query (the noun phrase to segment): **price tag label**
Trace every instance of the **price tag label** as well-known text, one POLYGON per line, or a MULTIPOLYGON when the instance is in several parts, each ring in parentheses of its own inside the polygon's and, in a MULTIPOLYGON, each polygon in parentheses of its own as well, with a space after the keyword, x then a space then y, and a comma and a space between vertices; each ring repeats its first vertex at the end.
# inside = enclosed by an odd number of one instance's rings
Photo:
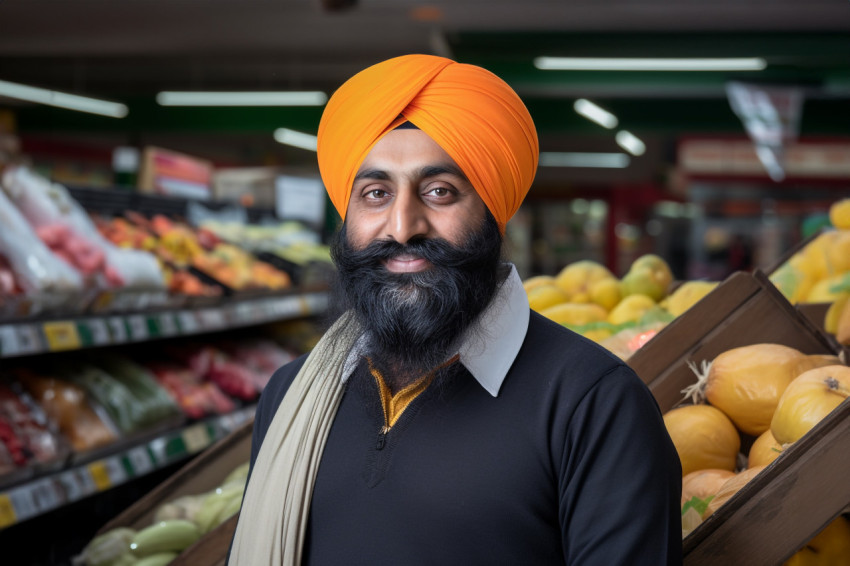
POLYGON ((91 335, 92 344, 96 346, 109 344, 110 340, 110 333, 106 321, 102 319, 91 319, 85 322, 91 335))
POLYGON ((161 335, 165 337, 173 336, 179 333, 174 316, 170 313, 161 313, 157 318, 158 323, 161 335))
POLYGON ((132 340, 140 341, 148 339, 149 335, 149 331, 146 319, 143 315, 136 315, 128 317, 127 322, 129 329, 129 335, 132 340))
POLYGON ((252 315, 253 311, 252 305, 243 302, 236 304, 233 310, 233 317, 237 323, 244 324, 250 323, 252 319, 252 315))
POLYGON ((21 354, 29 354, 36 353, 43 350, 42 340, 40 334, 38 326, 30 324, 28 325, 19 325, 16 327, 18 346, 21 354))
POLYGON ((111 341, 114 343, 122 343, 128 341, 127 328, 122 317, 111 317, 107 319, 107 323, 111 336, 111 341))
POLYGON ((37 515, 39 511, 33 499, 32 493, 28 487, 24 486, 9 492, 9 496, 12 502, 13 508, 18 521, 22 521, 37 515))
POLYGON ((10 498, 5 492, 0 495, 0 528, 4 528, 12 525, 17 522, 17 519, 14 507, 10 498))
POLYGON ((205 329, 218 329, 226 326, 226 322, 223 311, 219 309, 207 309, 200 312, 202 322, 205 329))
POLYGON ((177 315, 178 323, 181 329, 184 334, 196 333, 199 328, 199 324, 194 312, 188 311, 180 311, 177 315))
POLYGON ((156 438, 149 445, 154 461, 158 464, 163 464, 168 462, 167 445, 168 444, 165 438, 156 438))
POLYGON ((199 424, 187 428, 182 433, 182 438, 188 452, 192 454, 200 451, 207 447, 211 442, 207 428, 205 425, 199 424))
POLYGON ((36 508, 40 514, 57 508, 63 501, 55 483, 52 480, 46 479, 41 481, 35 482, 29 486, 32 493, 32 498, 36 508))
POLYGON ((18 344, 18 335, 15 327, 11 325, 0 326, 0 353, 4 356, 15 356, 20 354, 20 348, 18 344))
POLYGON ((104 491, 112 486, 112 482, 106 465, 104 461, 98 461, 88 465, 88 469, 94 483, 98 490, 99 491, 104 491))
POLYGON ((81 340, 75 324, 69 321, 62 321, 60 322, 52 322, 44 323, 42 328, 48 344, 49 351, 60 351, 77 349, 81 347, 81 340))
POLYGON ((119 457, 110 457, 105 460, 104 463, 109 477, 113 486, 126 482, 128 475, 119 457))
POLYGON ((143 445, 132 449, 127 452, 127 457, 136 476, 140 476, 148 473, 154 468, 154 464, 148 451, 143 445))
POLYGON ((65 499, 69 502, 78 500, 90 494, 90 492, 86 490, 85 486, 80 480, 76 471, 71 471, 63 472, 57 476, 59 482, 65 493, 65 499))

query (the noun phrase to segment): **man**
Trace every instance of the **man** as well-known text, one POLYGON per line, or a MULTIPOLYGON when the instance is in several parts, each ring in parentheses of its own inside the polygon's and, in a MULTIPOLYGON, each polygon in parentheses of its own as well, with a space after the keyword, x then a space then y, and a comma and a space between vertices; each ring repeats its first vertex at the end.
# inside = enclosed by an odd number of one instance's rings
POLYGON ((392 59, 366 69, 345 83, 329 101, 319 128, 318 159, 324 183, 344 223, 332 248, 340 279, 338 294, 347 309, 309 355, 278 370, 265 390, 256 413, 251 472, 229 564, 393 565, 566 564, 576 565, 673 564, 681 562, 680 464, 651 393, 625 364, 596 345, 531 311, 515 268, 500 261, 501 235, 532 183, 539 151, 534 124, 520 99, 503 81, 481 68, 431 56, 413 55, 392 59))

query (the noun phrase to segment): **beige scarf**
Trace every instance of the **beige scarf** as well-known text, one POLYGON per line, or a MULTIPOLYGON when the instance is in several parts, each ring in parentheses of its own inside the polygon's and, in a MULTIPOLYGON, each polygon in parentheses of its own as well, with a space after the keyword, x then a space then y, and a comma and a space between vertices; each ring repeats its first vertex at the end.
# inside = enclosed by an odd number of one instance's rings
POLYGON ((228 566, 300 566, 313 488, 323 450, 344 390, 342 375, 348 354, 362 332, 352 313, 346 313, 329 329, 310 354, 285 395, 269 427, 258 455, 244 496, 242 508, 232 545, 228 566))

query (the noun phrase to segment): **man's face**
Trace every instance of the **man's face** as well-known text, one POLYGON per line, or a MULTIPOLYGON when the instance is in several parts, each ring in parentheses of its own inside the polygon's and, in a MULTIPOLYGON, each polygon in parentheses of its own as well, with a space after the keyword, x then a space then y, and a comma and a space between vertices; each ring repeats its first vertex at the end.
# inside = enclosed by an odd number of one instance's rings
MULTIPOLYGON (((350 243, 356 249, 362 249, 374 240, 392 240, 405 245, 412 238, 441 238, 453 245, 459 245, 470 231, 482 225, 487 207, 453 159, 427 134, 417 129, 398 129, 390 132, 377 142, 363 162, 356 175, 346 216, 346 224, 350 243)), ((430 266, 428 261, 420 257, 406 255, 387 259, 384 265, 389 272, 409 273, 427 270, 430 266)))
POLYGON ((367 158, 356 179, 344 226, 330 247, 339 275, 335 298, 343 308, 353 310, 370 338, 369 357, 393 386, 402 386, 442 363, 455 351, 456 341, 489 303, 496 291, 500 261, 501 237, 497 223, 473 188, 447 154, 425 134, 417 130, 395 130, 379 142, 367 158))

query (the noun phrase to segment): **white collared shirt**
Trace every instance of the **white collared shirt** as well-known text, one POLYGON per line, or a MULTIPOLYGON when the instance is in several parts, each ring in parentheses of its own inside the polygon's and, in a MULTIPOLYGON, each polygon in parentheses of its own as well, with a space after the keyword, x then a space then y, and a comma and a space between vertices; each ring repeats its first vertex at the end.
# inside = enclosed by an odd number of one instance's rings
MULTIPOLYGON (((496 294, 490 303, 465 332, 457 352, 460 356, 460 361, 484 389, 494 397, 498 396, 500 388, 524 341, 528 328, 530 313, 529 302, 516 268, 511 264, 509 273, 498 289, 496 294)), ((365 336, 356 342, 346 360, 343 373, 343 381, 347 380, 355 369, 360 358, 366 350, 365 336)))

